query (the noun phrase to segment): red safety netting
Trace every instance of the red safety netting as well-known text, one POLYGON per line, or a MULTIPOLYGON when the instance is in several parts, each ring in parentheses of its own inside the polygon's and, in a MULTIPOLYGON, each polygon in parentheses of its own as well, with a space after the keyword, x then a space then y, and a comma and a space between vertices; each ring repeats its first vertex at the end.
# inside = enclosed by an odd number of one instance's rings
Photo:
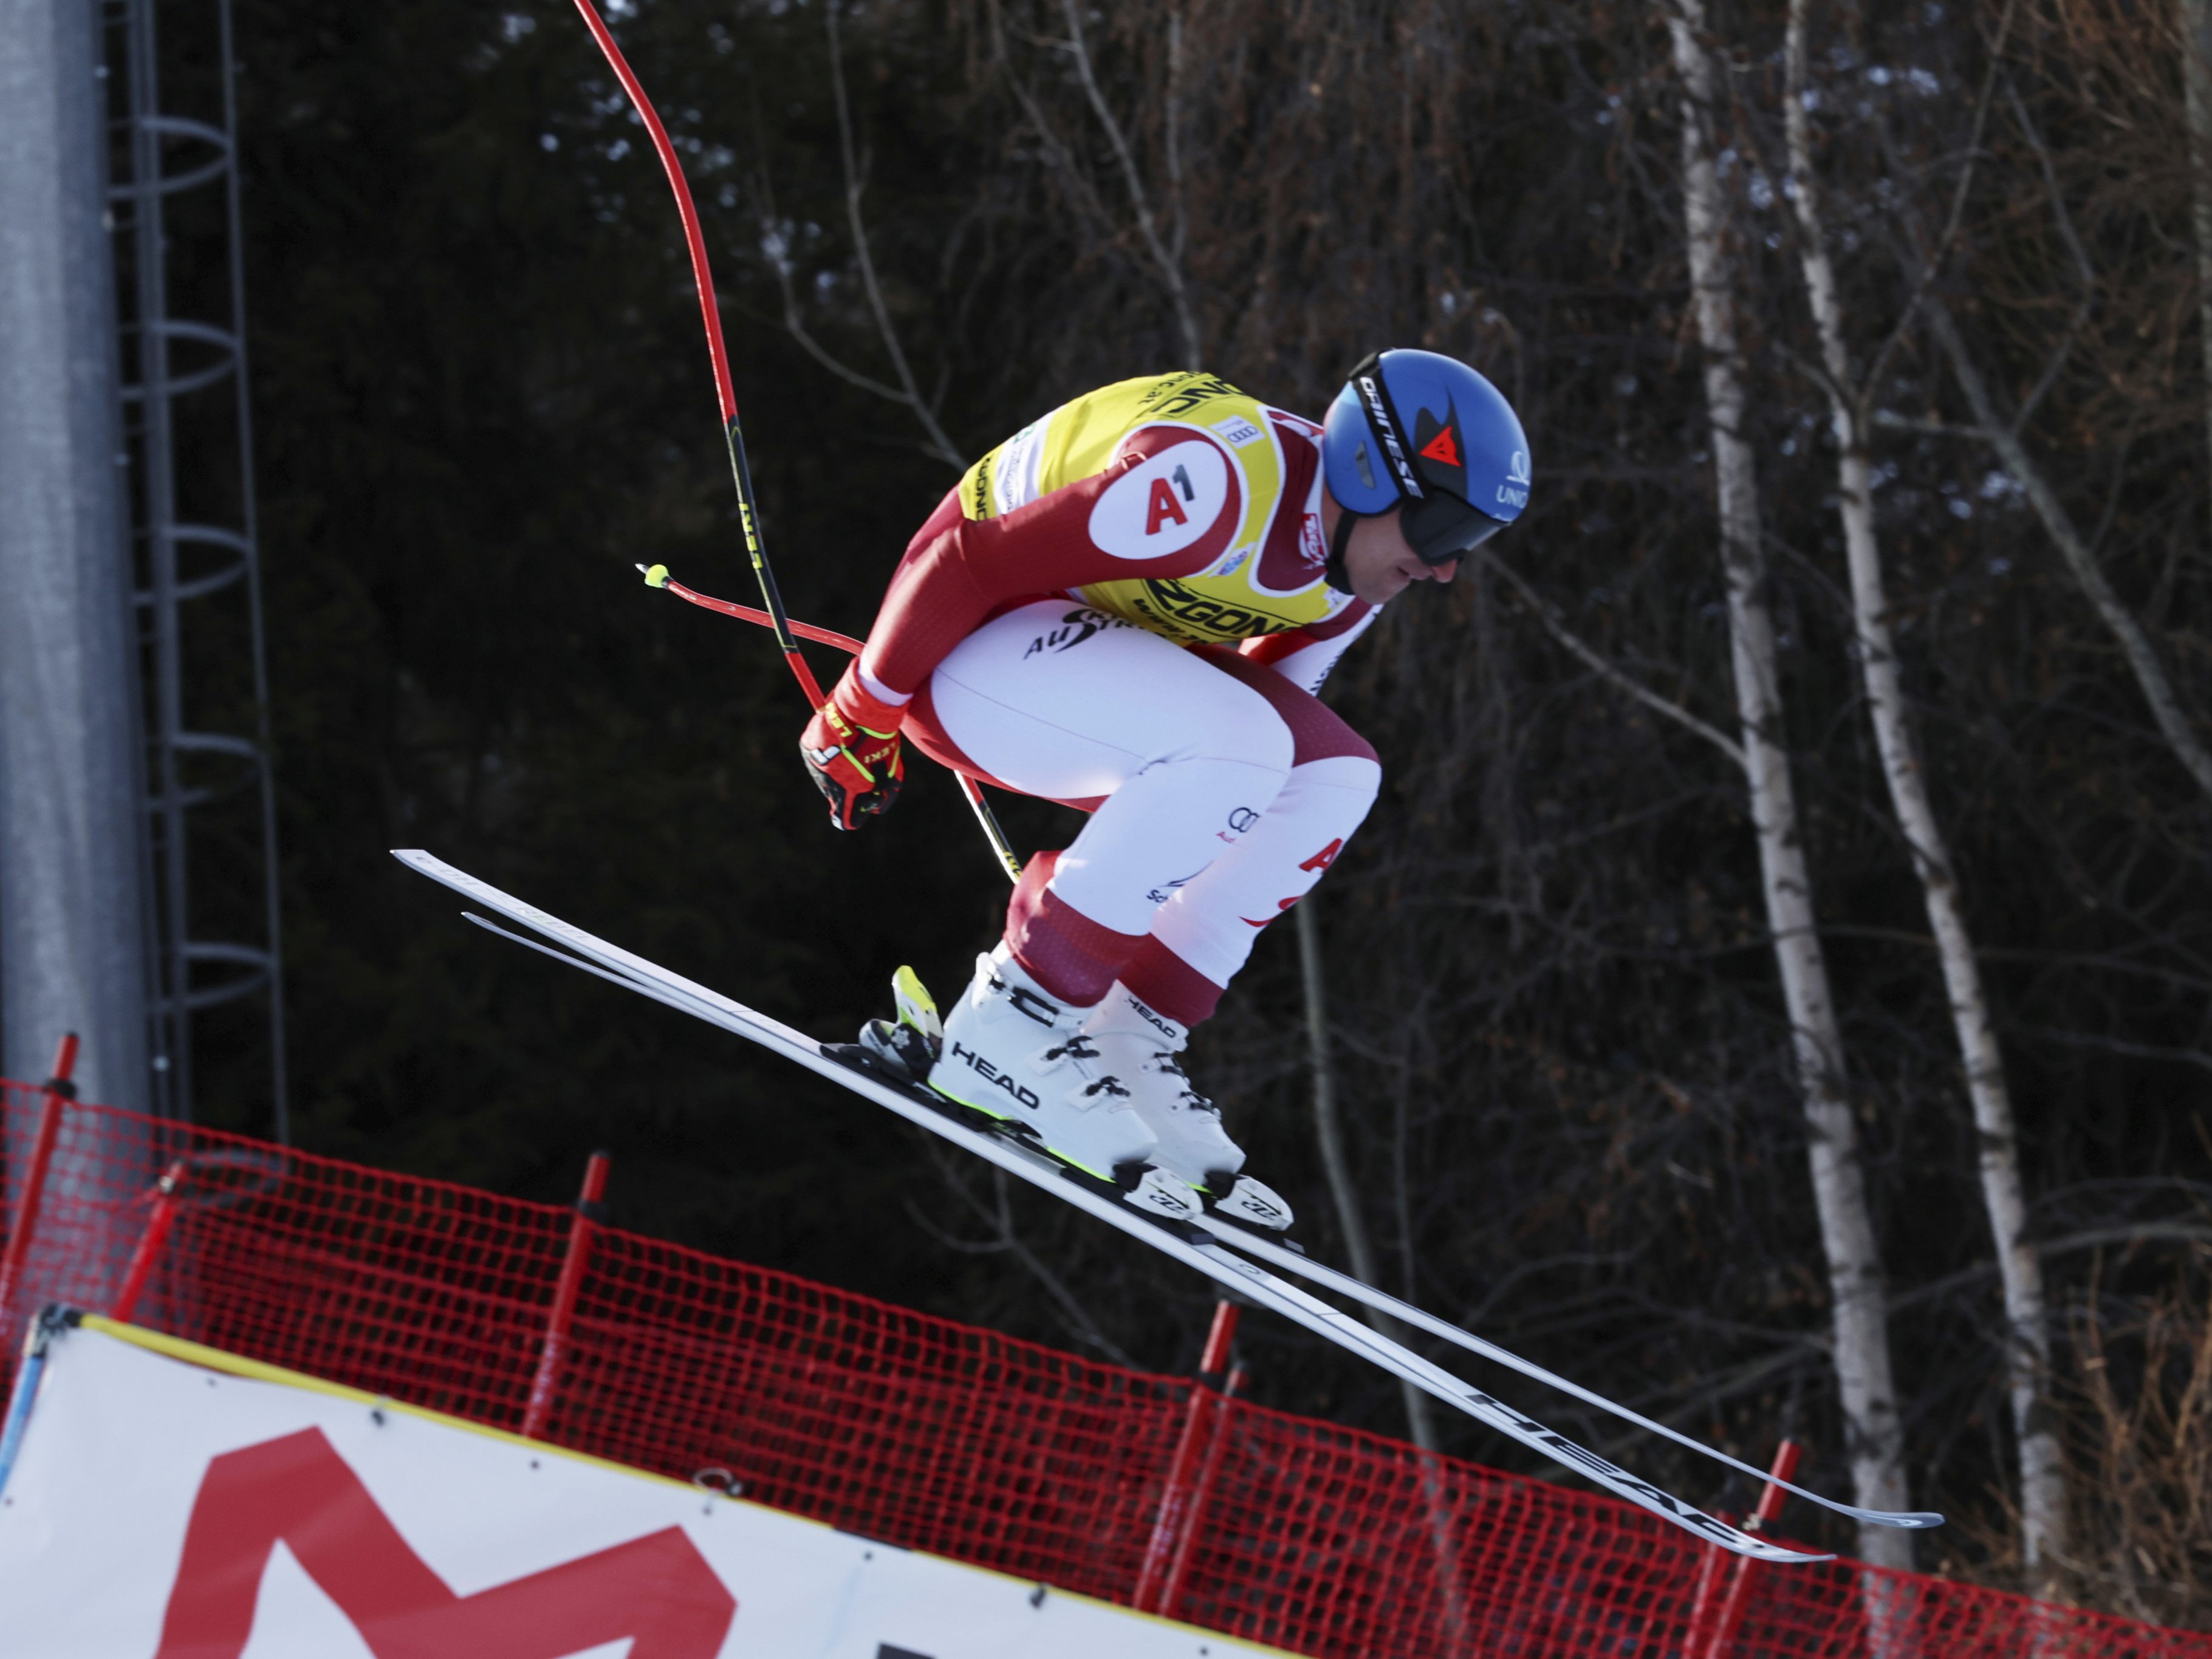
POLYGON ((47 1095, 0 1083, 6 1250, 0 1336, 13 1350, 28 1314, 48 1301, 108 1311, 144 1256, 136 1321, 218 1347, 512 1431, 524 1426, 574 1236, 582 1249, 570 1323, 554 1351, 541 1432, 552 1442, 679 1478, 722 1468, 755 1499, 857 1532, 1130 1604, 1151 1550, 1171 1616, 1304 1654, 1668 1656, 1673 1659, 1911 1654, 1928 1659, 2115 1659, 2131 1655, 2212 1659, 2212 1640, 1937 1579, 1841 1563, 1794 1568, 1742 1563, 1616 1499, 1426 1455, 1392 1440, 1223 1399, 1184 1379, 1136 1373, 576 1218, 575 1213, 75 1103, 61 1103, 31 1229, 21 1227, 47 1095))

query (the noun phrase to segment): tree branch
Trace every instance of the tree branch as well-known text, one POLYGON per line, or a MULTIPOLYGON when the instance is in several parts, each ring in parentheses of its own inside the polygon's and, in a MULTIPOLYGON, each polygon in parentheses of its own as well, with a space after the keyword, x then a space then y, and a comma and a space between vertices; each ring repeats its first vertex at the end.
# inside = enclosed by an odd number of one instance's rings
POLYGON ((1746 763, 1742 745, 1684 708, 1643 685, 1607 659, 1568 629, 1554 607, 1534 592, 1522 578, 1486 546, 1475 550, 1486 567, 1498 575, 1536 616, 1554 639, 1589 668, 1630 696, 1714 744, 1741 767, 1746 763))
MULTIPOLYGON (((1143 237, 1169 292, 1181 335, 1188 368, 1202 368, 1202 356, 1197 325, 1190 310, 1183 276, 1178 263, 1162 241, 1143 182, 1121 125, 1108 104, 1096 78, 1081 21, 1080 0, 1063 0, 1063 10, 1069 31, 1068 46, 1091 106, 1104 130, 1121 169, 1143 237)), ((1169 117, 1172 134, 1173 112, 1169 117)))
POLYGON ((2167 675, 2142 628, 2120 601, 2042 471, 2031 458, 2017 430, 2000 416, 1990 390, 1970 354, 1947 306, 1931 287, 1923 301, 1924 313, 1985 437, 2009 473, 2022 484, 2033 508, 2099 616, 2119 643, 2161 735, 2208 799, 2212 799, 2212 757, 2192 729, 2167 675))
POLYGON ((761 206, 762 246, 775 277, 782 303, 784 328, 811 357, 834 375, 872 395, 908 408, 924 431, 924 452, 957 469, 965 469, 966 459, 942 428, 932 402, 921 395, 883 298, 861 204, 864 186, 861 165, 856 158, 837 26, 836 0, 829 0, 824 9, 832 85, 840 141, 848 218, 871 314, 894 368, 899 384, 890 385, 850 367, 816 339, 805 325, 794 284, 789 234, 777 217, 772 188, 763 172, 754 190, 761 206))
POLYGON ((939 1243, 963 1254, 1011 1254, 1037 1280, 1062 1315, 1073 1334, 1114 1363, 1130 1370, 1139 1369, 1134 1359, 1105 1334, 1057 1274, 1021 1240, 1012 1218, 1010 1191, 1004 1171, 994 1170, 994 1202, 987 1206, 954 1171, 954 1164, 938 1144, 929 1140, 926 1149, 946 1184, 969 1209, 992 1229, 994 1237, 980 1243, 959 1240, 932 1224, 918 1210, 909 1206, 908 1215, 939 1243))
POLYGON ((908 405, 930 440, 931 451, 956 468, 965 469, 966 460, 945 434, 929 404, 922 398, 884 304, 872 255, 870 241, 860 205, 864 186, 861 169, 857 163, 837 25, 837 0, 825 0, 823 10, 846 191, 847 210, 856 253, 871 310, 899 380, 901 400, 908 405))

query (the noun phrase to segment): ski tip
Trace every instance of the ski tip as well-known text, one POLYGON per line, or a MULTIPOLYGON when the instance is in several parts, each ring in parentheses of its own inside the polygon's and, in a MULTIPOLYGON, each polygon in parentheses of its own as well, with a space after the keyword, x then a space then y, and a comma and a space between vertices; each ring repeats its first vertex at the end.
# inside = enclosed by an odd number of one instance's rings
POLYGON ((665 564, 655 563, 649 566, 641 563, 635 567, 642 573, 645 582, 650 587, 665 588, 672 578, 665 564))
POLYGON ((1832 1553, 1814 1553, 1796 1551, 1770 1546, 1755 1552, 1741 1552, 1755 1559, 1785 1565, 1808 1565, 1836 1560, 1838 1557, 1832 1553))
POLYGON ((1868 1518, 1879 1523, 1904 1528, 1927 1529, 1941 1527, 1946 1523, 1944 1516, 1936 1512, 1917 1511, 1870 1514, 1868 1518))

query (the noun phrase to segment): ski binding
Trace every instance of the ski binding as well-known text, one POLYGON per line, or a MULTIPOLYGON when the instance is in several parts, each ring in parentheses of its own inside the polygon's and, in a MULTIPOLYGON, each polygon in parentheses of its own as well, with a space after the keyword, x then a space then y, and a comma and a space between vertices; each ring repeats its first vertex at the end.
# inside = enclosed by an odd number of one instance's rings
POLYGON ((998 1137, 1028 1157, 1049 1163, 1061 1176, 1127 1204, 1156 1222, 1186 1224, 1198 1223, 1205 1212, 1199 1194, 1173 1175, 1152 1164, 1117 1165, 1110 1182, 1054 1157, 1025 1122, 993 1118, 936 1091, 927 1085, 928 1075, 941 1053, 943 1025, 933 998, 911 967, 901 966, 892 978, 897 1019, 872 1018, 865 1024, 854 1044, 823 1044, 823 1053, 862 1072, 908 1090, 918 1101, 969 1127, 998 1137))

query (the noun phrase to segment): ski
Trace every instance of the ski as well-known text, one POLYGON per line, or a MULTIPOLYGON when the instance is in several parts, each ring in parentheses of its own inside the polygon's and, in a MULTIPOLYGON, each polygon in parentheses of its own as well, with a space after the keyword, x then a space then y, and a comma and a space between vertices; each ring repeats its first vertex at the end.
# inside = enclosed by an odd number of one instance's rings
POLYGON ((1604 1412, 1764 1482, 1768 1481, 1837 1514, 1869 1523, 1908 1529, 1932 1528, 1944 1524, 1944 1516, 1932 1511, 1890 1511, 1861 1509, 1783 1480, 1583 1387, 1347 1273, 1315 1261, 1295 1246, 1206 1213, 1196 1224, 1218 1242, 1346 1297, 1477 1355, 1496 1362, 1604 1412))
POLYGON ((1834 1559, 1771 1543, 1714 1517, 1552 1431, 1225 1247, 1218 1233, 1199 1220, 1180 1218, 1143 1192, 1110 1194, 1047 1156, 961 1121, 962 1109, 857 1069, 810 1036, 621 949, 487 884, 420 849, 396 849, 394 855, 408 866, 562 948, 557 951, 471 915, 476 924, 772 1050, 1135 1237, 1257 1305, 1264 1306, 1637 1505, 1715 1545, 1749 1558, 1782 1564, 1807 1564, 1834 1559))
MULTIPOLYGON (((1927 1511, 1891 1511, 1862 1509, 1771 1475, 1556 1374, 1351 1275, 1315 1261, 1296 1243, 1223 1206, 1203 1209, 1194 1221, 1218 1242, 1267 1262, 1568 1394, 1574 1398, 1741 1473, 1770 1481, 1840 1516, 1874 1524, 1918 1530, 1944 1524, 1942 1515, 1927 1511)), ((871 1020, 861 1034, 860 1045, 902 1080, 926 1077, 942 1042, 942 1024, 933 1001, 910 967, 902 967, 893 979, 896 1021, 871 1020)))

